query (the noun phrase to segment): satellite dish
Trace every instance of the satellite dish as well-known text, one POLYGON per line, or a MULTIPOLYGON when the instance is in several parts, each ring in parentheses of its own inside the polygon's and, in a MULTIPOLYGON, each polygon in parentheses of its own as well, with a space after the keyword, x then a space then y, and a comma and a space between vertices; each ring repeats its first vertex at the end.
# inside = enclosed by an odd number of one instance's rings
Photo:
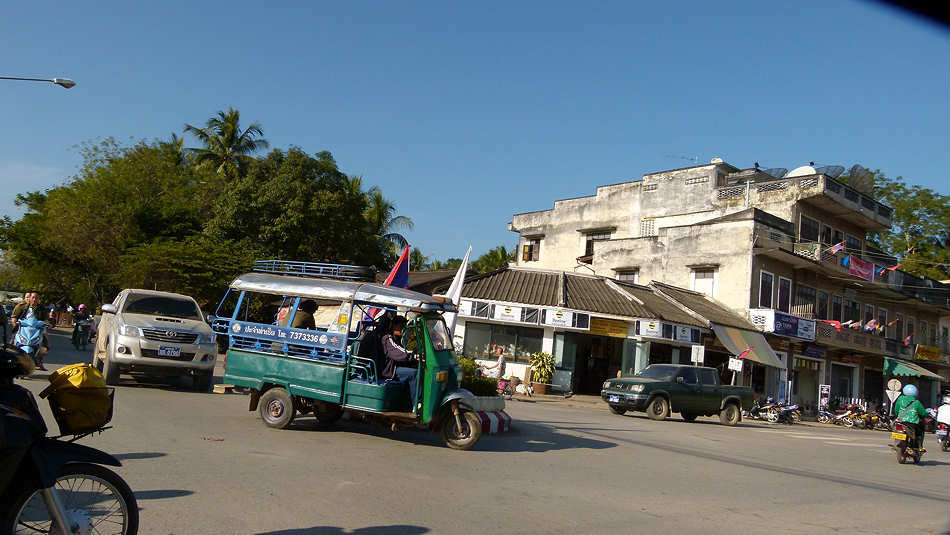
POLYGON ((790 178, 802 176, 808 176, 816 174, 817 172, 815 168, 811 166, 802 166, 794 169, 785 176, 785 178, 790 178))
POLYGON ((816 173, 826 175, 835 178, 839 177, 845 170, 843 166, 833 165, 827 166, 821 166, 815 168, 816 173))
POLYGON ((872 173, 861 165, 853 165, 848 171, 847 176, 848 180, 848 184, 856 190, 866 194, 870 194, 873 192, 874 182, 874 178, 872 173))
POLYGON ((772 176, 776 178, 783 178, 788 171, 786 168, 771 168, 763 171, 763 172, 772 176))

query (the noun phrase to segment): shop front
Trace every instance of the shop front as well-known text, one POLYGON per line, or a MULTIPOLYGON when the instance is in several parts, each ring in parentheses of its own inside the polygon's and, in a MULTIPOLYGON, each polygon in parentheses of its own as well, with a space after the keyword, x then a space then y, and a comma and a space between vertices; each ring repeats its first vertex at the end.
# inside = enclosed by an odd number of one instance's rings
POLYGON ((885 357, 882 371, 884 384, 887 384, 889 379, 897 379, 902 385, 913 384, 918 388, 918 398, 926 407, 933 407, 938 398, 941 376, 913 362, 891 357, 885 357))
POLYGON ((720 343, 734 356, 745 355, 742 367, 741 384, 752 387, 754 394, 758 397, 771 396, 776 399, 785 399, 787 372, 786 355, 784 351, 780 354, 775 351, 760 332, 712 323, 712 329, 720 343))
POLYGON ((814 352, 809 356, 800 353, 793 356, 791 374, 792 401, 800 405, 804 413, 813 416, 817 414, 819 385, 823 383, 825 363, 823 359, 814 357, 814 352))

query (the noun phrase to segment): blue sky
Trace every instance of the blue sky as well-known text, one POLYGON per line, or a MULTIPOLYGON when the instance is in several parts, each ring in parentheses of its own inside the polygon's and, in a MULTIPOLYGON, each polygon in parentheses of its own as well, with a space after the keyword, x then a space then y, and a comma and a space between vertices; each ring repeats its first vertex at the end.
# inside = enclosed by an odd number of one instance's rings
POLYGON ((79 84, 68 91, 52 84, 0 81, 0 212, 16 218, 15 194, 59 185, 76 173, 80 158, 76 143, 112 136, 122 142, 166 137, 233 105, 247 122, 259 121, 274 149, 297 145, 309 153, 330 150, 343 170, 381 188, 417 226, 404 234, 425 254, 439 259, 462 255, 470 243, 477 255, 498 244, 513 245, 517 237, 506 229, 513 213, 550 208, 556 199, 593 194, 595 187, 719 157, 736 166, 795 167, 807 163, 864 165, 950 195, 946 174, 950 115, 950 32, 873 2, 452 2, 178 2, 16 3, 4 6, 0 23, 0 76, 71 77, 79 84))

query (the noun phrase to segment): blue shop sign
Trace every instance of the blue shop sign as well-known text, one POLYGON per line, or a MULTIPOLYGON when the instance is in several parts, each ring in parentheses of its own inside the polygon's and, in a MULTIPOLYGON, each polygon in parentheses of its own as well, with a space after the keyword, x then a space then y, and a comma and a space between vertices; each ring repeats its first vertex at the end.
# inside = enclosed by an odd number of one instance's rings
POLYGON ((817 358, 823 358, 825 354, 825 349, 819 346, 812 344, 805 344, 801 352, 802 355, 817 358))
POLYGON ((778 335, 802 339, 811 341, 815 340, 815 321, 784 313, 776 310, 774 313, 774 320, 773 333, 778 335))

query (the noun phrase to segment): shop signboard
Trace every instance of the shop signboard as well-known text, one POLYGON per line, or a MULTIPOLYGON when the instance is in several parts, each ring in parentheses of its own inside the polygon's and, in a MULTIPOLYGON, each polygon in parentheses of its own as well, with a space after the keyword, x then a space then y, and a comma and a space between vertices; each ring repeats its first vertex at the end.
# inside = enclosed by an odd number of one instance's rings
POLYGON ((704 358, 705 346, 699 345, 691 345, 691 362, 701 366, 704 362, 704 358))
POLYGON ((459 307, 459 315, 466 316, 472 316, 472 311, 473 305, 472 301, 466 300, 461 300, 459 307))
POLYGON ((830 402, 831 385, 826 384, 819 385, 818 409, 821 410, 827 410, 830 402))
POLYGON ((734 357, 730 357, 728 365, 728 369, 732 371, 738 372, 742 371, 743 364, 743 360, 734 357))
POLYGON ((495 304, 494 307, 493 319, 503 321, 521 322, 522 308, 515 306, 495 304))
POLYGON ((815 340, 815 320, 802 318, 793 315, 778 311, 774 311, 774 323, 772 332, 778 335, 813 341, 815 340))
POLYGON ((640 330, 640 335, 644 337, 657 338, 662 338, 662 323, 658 321, 643 320, 639 320, 640 330))
POLYGON ((915 358, 924 360, 935 361, 939 361, 941 353, 939 348, 920 344, 916 344, 915 358))
POLYGON ((573 312, 554 309, 546 309, 544 316, 544 324, 547 325, 557 327, 572 327, 573 323, 573 312))
POLYGON ((823 347, 813 344, 805 344, 801 351, 802 355, 817 358, 823 358, 825 354, 825 350, 823 347))
POLYGON ((595 335, 599 335, 618 338, 626 338, 628 333, 628 323, 621 321, 598 318, 591 318, 590 321, 589 333, 595 335))

